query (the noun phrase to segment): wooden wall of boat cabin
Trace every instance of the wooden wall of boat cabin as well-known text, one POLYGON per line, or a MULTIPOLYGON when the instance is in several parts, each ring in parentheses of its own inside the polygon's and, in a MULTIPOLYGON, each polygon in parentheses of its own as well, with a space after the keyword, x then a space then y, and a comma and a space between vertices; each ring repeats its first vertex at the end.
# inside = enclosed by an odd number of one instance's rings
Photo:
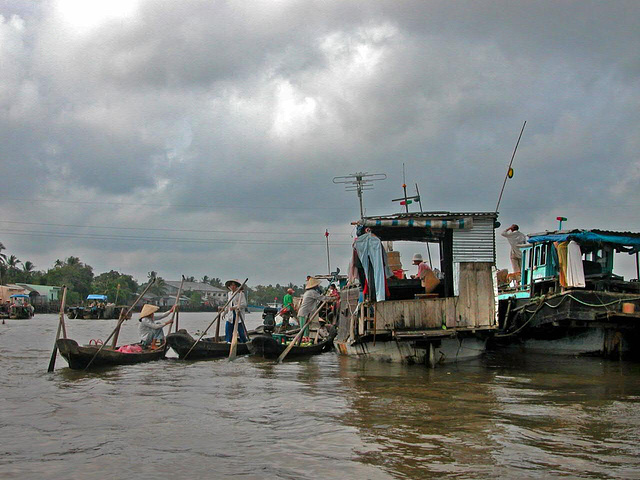
POLYGON ((338 320, 338 325, 337 340, 341 341, 345 340, 349 337, 351 316, 358 306, 359 288, 350 288, 348 289, 344 289, 340 291, 340 314, 338 320))
POLYGON ((449 323, 449 319, 454 319, 456 311, 455 303, 457 299, 453 297, 447 298, 418 299, 414 300, 402 300, 379 302, 375 303, 376 313, 376 326, 377 330, 411 330, 438 329, 442 328, 443 322, 449 323))
POLYGON ((455 317, 450 325, 448 318, 447 326, 484 327, 493 325, 495 318, 495 307, 492 268, 492 263, 467 262, 469 263, 460 263, 459 294, 455 317))

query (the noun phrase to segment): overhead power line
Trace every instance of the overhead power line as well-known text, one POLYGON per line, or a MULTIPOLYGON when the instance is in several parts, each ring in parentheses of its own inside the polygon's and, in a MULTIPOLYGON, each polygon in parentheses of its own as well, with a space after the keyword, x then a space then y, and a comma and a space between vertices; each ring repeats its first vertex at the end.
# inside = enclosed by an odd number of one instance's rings
MULTIPOLYGON (((110 240, 135 241, 204 244, 221 244, 266 245, 300 245, 304 246, 315 245, 324 245, 325 241, 281 240, 247 239, 248 238, 232 239, 196 239, 164 237, 135 236, 91 234, 87 233, 63 232, 32 231, 24 230, 13 230, 5 229, 0 231, 0 234, 10 235, 44 237, 73 238, 100 240, 110 240)), ((334 242, 333 245, 351 245, 351 242, 334 242)))
POLYGON ((311 206, 275 206, 253 205, 249 206, 213 204, 174 204, 152 203, 119 202, 97 201, 63 200, 48 198, 37 199, 8 197, 0 195, 4 200, 11 201, 38 203, 58 203, 73 204, 96 205, 131 206, 139 207, 142 206, 163 207, 176 208, 197 208, 220 209, 234 209, 257 210, 343 210, 343 207, 311 206))
MULTIPOLYGON (((131 230, 154 231, 181 232, 206 233, 242 234, 250 234, 283 235, 283 231, 274 232, 262 231, 247 231, 237 230, 233 231, 227 230, 213 230, 191 229, 163 228, 139 227, 115 226, 88 225, 72 224, 65 224, 34 222, 0 220, 0 223, 27 225, 50 226, 58 227, 87 228, 118 230, 131 230)), ((300 235, 317 236, 324 234, 321 232, 294 232, 286 231, 285 235, 300 235)), ((332 233, 332 235, 346 236, 350 236, 350 233, 332 233)))

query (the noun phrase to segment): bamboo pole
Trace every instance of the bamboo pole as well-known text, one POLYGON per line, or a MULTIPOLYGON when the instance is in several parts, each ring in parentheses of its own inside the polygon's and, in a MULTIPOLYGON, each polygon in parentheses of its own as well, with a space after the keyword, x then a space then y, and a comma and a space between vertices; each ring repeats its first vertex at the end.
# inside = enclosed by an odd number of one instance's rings
MULTIPOLYGON (((179 328, 178 324, 179 322, 179 301, 185 279, 185 275, 182 275, 182 279, 174 303, 175 308, 171 320, 172 323, 175 318, 175 332, 177 332, 179 328)), ((170 325, 169 332, 167 333, 171 333, 171 323, 170 325)))
MULTIPOLYGON (((297 342, 301 339, 306 328, 306 323, 303 327, 302 325, 298 333, 283 352, 277 359, 277 363, 282 363, 290 351, 297 342)), ((308 320, 309 329, 311 324, 311 323, 319 312, 323 306, 327 304, 327 301, 323 301, 317 309, 313 313, 308 320)))
POLYGON ((102 350, 112 337, 115 336, 112 348, 115 349, 116 344, 120 327, 124 321, 128 318, 130 314, 133 309, 147 292, 154 283, 155 283, 156 279, 154 277, 153 279, 126 312, 127 313, 122 314, 122 309, 117 325, 105 342, 104 342, 96 352, 87 365, 84 370, 86 371, 93 362, 97 356, 102 350))
POLYGON ((222 314, 226 308, 240 291, 243 289, 248 279, 247 277, 240 287, 234 292, 232 296, 226 303, 221 310, 219 310, 217 317, 213 320, 200 336, 194 343, 183 359, 186 359, 191 352, 195 346, 204 336, 214 323, 218 320, 218 328, 219 326, 219 321, 222 314))
POLYGON ((49 365, 47 370, 49 373, 54 371, 57 355, 57 341, 59 338, 62 329, 65 340, 67 337, 66 332, 66 328, 64 328, 64 311, 66 300, 67 291, 67 287, 63 285, 63 295, 61 303, 59 320, 58 327, 56 335, 56 340, 54 341, 54 345, 49 365))
POLYGON ((235 360, 237 351, 238 336, 238 332, 241 319, 241 312, 236 310, 236 313, 234 321, 234 328, 230 350, 228 360, 231 361, 235 360))

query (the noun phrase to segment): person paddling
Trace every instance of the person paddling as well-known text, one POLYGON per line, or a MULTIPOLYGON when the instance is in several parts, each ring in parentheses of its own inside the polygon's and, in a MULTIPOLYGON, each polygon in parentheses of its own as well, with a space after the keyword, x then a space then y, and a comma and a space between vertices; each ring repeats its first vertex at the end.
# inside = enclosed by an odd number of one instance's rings
POLYGON ((247 340, 246 329, 244 325, 244 312, 247 306, 247 301, 243 291, 234 296, 234 293, 243 285, 240 281, 236 279, 225 281, 225 285, 229 290, 228 295, 228 299, 233 298, 231 302, 226 309, 225 339, 228 343, 232 343, 235 322, 239 320, 238 333, 239 341, 246 344, 247 340))
POLYGON ((154 313, 160 308, 157 306, 149 304, 145 304, 141 311, 139 320, 140 324, 139 328, 140 340, 141 345, 145 348, 150 347, 154 349, 163 344, 165 337, 163 330, 164 326, 174 323, 172 319, 166 322, 162 323, 159 321, 171 314, 175 310, 175 305, 168 311, 154 318, 154 313))

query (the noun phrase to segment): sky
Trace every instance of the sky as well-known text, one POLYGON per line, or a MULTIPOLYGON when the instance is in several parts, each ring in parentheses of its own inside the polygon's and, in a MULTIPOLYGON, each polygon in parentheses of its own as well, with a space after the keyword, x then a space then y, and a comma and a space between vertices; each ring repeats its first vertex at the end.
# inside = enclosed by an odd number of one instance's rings
MULTIPOLYGON (((358 198, 332 179, 357 172, 387 174, 363 195, 367 216, 397 213, 404 180, 411 195, 419 185, 423 210, 493 211, 523 122, 527 121, 499 209, 501 229, 516 222, 525 234, 557 228, 556 216, 568 217, 565 227, 640 231, 640 173, 640 1, 501 1, 191 0, 72 0, 26 1, 0 0, 0 239, 7 251, 45 271, 59 258, 78 256, 98 273, 115 269, 143 280, 151 269, 170 281, 182 275, 249 279, 248 285, 302 283, 307 275, 328 273, 325 231, 329 231, 330 268, 347 270, 355 219, 359 218, 358 198)), ((498 268, 508 267, 508 244, 497 234, 498 268)), ((635 277, 635 266, 624 258, 621 273, 635 277)), ((416 246, 407 246, 400 251, 406 266, 416 246)))

